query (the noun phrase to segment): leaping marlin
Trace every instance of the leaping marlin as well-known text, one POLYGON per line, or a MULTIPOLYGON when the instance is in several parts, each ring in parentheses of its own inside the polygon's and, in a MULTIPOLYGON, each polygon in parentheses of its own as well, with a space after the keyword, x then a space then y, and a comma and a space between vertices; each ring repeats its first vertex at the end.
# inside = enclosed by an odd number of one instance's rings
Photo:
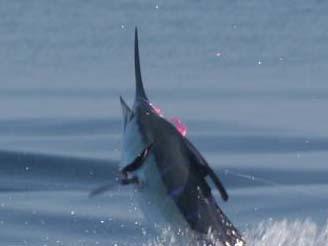
MULTIPOLYGON (((153 221, 157 217, 152 214, 154 210, 158 212, 175 225, 177 220, 181 221, 180 226, 188 226, 198 234, 205 235, 210 231, 223 245, 230 246, 237 245, 241 246, 246 245, 242 236, 219 207, 213 196, 210 185, 205 178, 209 177, 221 195, 224 201, 228 201, 228 195, 220 180, 199 152, 189 140, 179 132, 173 124, 162 116, 150 102, 144 90, 141 74, 140 66, 137 27, 135 33, 134 55, 135 65, 136 88, 134 105, 131 110, 124 100, 120 98, 123 114, 123 140, 122 163, 129 163, 120 170, 120 183, 124 185, 131 184, 142 184, 140 191, 140 205, 146 217, 153 221)), ((105 191, 106 186, 94 190, 91 196, 105 191)))

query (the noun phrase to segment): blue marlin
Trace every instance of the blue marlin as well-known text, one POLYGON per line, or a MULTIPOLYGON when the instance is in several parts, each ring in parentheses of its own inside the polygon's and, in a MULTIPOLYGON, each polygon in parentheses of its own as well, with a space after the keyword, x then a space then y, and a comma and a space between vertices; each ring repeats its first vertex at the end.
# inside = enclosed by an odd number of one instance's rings
MULTIPOLYGON (((155 210, 175 226, 189 228, 197 234, 206 235, 210 232, 224 245, 229 246, 237 245, 241 246, 246 244, 240 233, 230 221, 220 208, 212 193, 212 190, 206 178, 210 179, 219 192, 224 201, 228 201, 228 195, 219 178, 193 144, 169 121, 162 116, 151 103, 145 92, 141 74, 138 43, 138 33, 136 28, 135 33, 134 54, 136 87, 134 104, 131 109, 120 96, 123 115, 123 139, 122 162, 126 164, 120 171, 120 183, 124 185, 133 184, 141 185, 139 203, 146 217, 152 221, 156 220, 151 211, 155 210)), ((107 188, 103 187, 94 191, 92 195, 100 193, 107 188)))

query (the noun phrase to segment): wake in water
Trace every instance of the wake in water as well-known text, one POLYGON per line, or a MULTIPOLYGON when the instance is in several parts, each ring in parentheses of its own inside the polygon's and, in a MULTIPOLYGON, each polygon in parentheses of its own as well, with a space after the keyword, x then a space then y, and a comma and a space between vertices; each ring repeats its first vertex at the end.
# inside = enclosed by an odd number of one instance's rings
MULTIPOLYGON (((301 220, 296 220, 290 221, 286 219, 279 221, 270 220, 259 223, 256 227, 243 232, 246 239, 247 245, 256 246, 328 246, 328 222, 322 227, 319 226, 314 222, 309 219, 301 220)), ((143 246, 169 246, 192 245, 202 246, 207 244, 202 242, 198 243, 195 243, 195 236, 188 230, 180 230, 175 232, 169 227, 161 229, 161 234, 157 237, 143 244, 143 246)), ((221 246, 220 242, 216 242, 214 246, 221 246)))

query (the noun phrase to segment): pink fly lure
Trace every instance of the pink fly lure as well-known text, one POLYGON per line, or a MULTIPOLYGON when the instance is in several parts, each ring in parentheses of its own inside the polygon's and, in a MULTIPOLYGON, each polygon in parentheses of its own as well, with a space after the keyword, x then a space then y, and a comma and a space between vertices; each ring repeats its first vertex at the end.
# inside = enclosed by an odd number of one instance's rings
MULTIPOLYGON (((175 126, 178 131, 182 136, 186 136, 187 132, 187 126, 182 122, 180 118, 176 117, 174 117, 170 119, 170 122, 175 126)), ((150 103, 150 104, 153 109, 155 113, 161 117, 165 117, 164 116, 161 109, 157 106, 154 106, 154 105, 150 103)))

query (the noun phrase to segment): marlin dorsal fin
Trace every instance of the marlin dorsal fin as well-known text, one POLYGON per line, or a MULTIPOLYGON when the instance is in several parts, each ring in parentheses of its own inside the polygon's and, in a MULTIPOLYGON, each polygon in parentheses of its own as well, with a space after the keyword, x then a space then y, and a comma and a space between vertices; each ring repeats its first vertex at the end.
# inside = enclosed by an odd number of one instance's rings
POLYGON ((141 73, 140 64, 139 52, 138 43, 138 31, 136 26, 135 30, 135 34, 134 53, 135 68, 136 86, 136 100, 137 98, 141 98, 147 100, 148 100, 143 85, 141 73))

